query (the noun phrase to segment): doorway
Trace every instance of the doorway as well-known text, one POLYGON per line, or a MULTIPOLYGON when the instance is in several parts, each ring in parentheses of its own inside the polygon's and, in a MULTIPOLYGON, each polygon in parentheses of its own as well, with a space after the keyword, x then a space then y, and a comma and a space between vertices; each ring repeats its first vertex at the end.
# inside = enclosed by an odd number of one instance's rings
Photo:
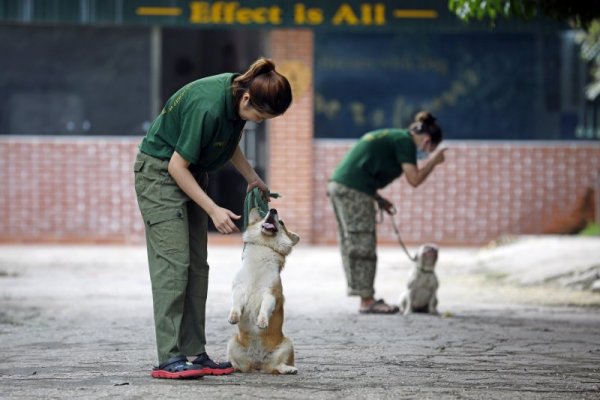
MULTIPOLYGON (((261 30, 237 30, 229 29, 201 30, 174 28, 163 28, 161 33, 160 86, 161 107, 170 96, 187 83, 200 78, 225 72, 243 72, 258 58, 267 54, 266 47, 268 32, 261 30)), ((209 174, 209 187, 206 193, 220 206, 226 208, 239 215, 243 214, 243 206, 247 185, 244 179, 231 164, 227 164, 219 170, 209 174)), ((261 178, 266 181, 266 148, 267 144, 264 124, 256 124, 250 121, 246 125, 240 144, 242 150, 261 178)), ((209 231, 217 231, 209 219, 209 231)), ((242 229, 242 219, 235 222, 238 228, 242 229)))

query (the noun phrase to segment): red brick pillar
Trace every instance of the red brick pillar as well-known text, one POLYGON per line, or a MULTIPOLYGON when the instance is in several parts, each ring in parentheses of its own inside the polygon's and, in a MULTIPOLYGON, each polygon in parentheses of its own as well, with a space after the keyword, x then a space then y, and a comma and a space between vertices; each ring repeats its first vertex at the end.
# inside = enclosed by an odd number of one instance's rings
POLYGON ((283 29, 271 31, 271 57, 276 64, 276 68, 290 80, 293 92, 293 104, 283 116, 270 121, 268 137, 268 167, 267 182, 272 190, 280 193, 284 197, 273 202, 272 206, 277 208, 286 225, 301 236, 301 242, 307 244, 313 242, 312 227, 314 184, 313 109, 313 34, 312 30, 283 29))

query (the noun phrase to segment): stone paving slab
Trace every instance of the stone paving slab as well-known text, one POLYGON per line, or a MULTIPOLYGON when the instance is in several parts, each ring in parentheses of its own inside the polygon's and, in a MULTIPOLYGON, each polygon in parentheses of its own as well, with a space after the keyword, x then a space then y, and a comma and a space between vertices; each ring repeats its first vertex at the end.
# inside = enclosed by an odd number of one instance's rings
MULTIPOLYGON (((352 399, 596 399, 600 397, 600 295, 548 285, 520 287, 466 264, 480 255, 481 249, 443 249, 438 266, 440 309, 443 317, 358 315, 358 299, 346 297, 341 264, 337 248, 298 246, 291 254, 282 276, 286 301, 285 333, 295 342, 298 376, 276 376, 254 373, 180 381, 153 380, 148 373, 156 362, 150 289, 144 247, 92 246, 0 246, 0 399, 42 398, 46 399, 161 398, 191 398, 352 399)), ((207 315, 208 351, 215 358, 224 359, 227 340, 237 329, 227 323, 230 284, 240 264, 241 248, 236 246, 213 246, 208 250, 211 269, 207 315)), ((411 266, 399 248, 380 248, 376 294, 394 303, 403 289, 411 266)))

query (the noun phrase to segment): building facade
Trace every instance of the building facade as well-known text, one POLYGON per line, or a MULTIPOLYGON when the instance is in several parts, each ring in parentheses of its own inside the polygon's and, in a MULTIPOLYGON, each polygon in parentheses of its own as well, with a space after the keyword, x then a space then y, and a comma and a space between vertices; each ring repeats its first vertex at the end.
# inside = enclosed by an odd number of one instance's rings
MULTIPOLYGON (((271 188, 284 196, 273 203, 306 244, 333 244, 336 240, 335 218, 326 195, 327 179, 343 155, 364 132, 383 127, 406 127, 419 109, 431 109, 444 129, 447 147, 446 160, 419 189, 412 189, 401 177, 382 191, 398 208, 396 218, 404 239, 409 243, 432 242, 457 245, 480 245, 504 235, 548 233, 574 213, 589 190, 597 191, 600 167, 600 132, 596 127, 596 105, 582 98, 587 75, 571 32, 551 22, 505 23, 492 30, 486 25, 464 25, 446 10, 446 1, 360 2, 305 2, 244 1, 234 2, 174 1, 6 1, 0 11, 0 134, 0 242, 53 243, 144 243, 144 232, 134 193, 132 165, 142 135, 167 98, 184 83, 213 73, 242 71, 259 56, 269 56, 292 83, 295 101, 285 115, 260 125, 247 125, 242 147, 271 188)), ((245 183, 229 166, 212 175, 209 194, 222 205, 241 213, 245 183)), ((378 240, 383 244, 397 241, 388 218, 378 227, 378 240)), ((240 243, 239 234, 227 237, 212 235, 213 242, 240 243)))

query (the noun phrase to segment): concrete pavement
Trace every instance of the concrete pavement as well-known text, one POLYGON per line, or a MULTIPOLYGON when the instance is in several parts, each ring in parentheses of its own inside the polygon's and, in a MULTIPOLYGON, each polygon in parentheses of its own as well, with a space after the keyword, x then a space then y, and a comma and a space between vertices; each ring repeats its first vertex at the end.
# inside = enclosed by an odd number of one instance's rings
MULTIPOLYGON (((286 300, 285 332, 295 343, 298 376, 275 376, 259 374, 239 374, 188 381, 153 380, 148 373, 156 362, 150 289, 144 247, 92 246, 0 246, 0 339, 2 355, 0 366, 0 398, 100 399, 105 398, 177 398, 186 397, 221 398, 328 399, 446 398, 453 399, 600 399, 600 294, 565 288, 550 279, 524 287, 513 278, 515 271, 503 274, 492 268, 506 268, 493 253, 497 249, 442 249, 438 266, 440 310, 443 317, 358 315, 358 299, 346 297, 342 268, 337 248, 297 246, 289 257, 282 275, 286 300)), ((211 268, 207 315, 208 354, 223 360, 227 341, 236 329, 227 323, 230 284, 240 264, 241 246, 213 246, 208 249, 211 268)), ((400 248, 379 248, 379 264, 376 284, 377 296, 394 303, 403 289, 411 266, 400 248)))

